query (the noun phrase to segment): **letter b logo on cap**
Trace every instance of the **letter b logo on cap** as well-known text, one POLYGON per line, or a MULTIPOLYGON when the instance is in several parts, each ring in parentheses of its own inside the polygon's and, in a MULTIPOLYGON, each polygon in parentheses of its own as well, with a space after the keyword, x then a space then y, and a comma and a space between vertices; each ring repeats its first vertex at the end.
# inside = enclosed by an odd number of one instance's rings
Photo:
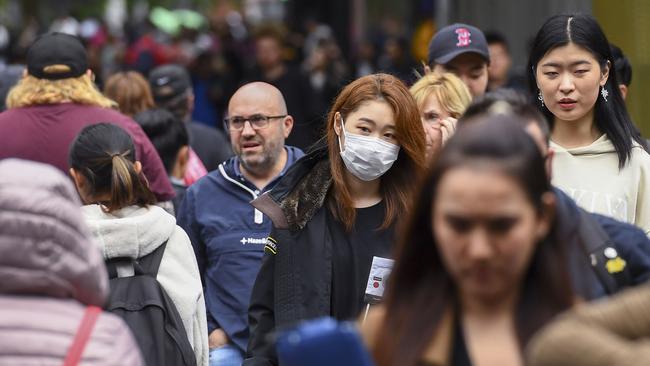
POLYGON ((458 43, 455 45, 458 47, 466 47, 470 45, 471 41, 471 34, 468 29, 464 28, 459 28, 454 32, 457 34, 458 38, 458 43))

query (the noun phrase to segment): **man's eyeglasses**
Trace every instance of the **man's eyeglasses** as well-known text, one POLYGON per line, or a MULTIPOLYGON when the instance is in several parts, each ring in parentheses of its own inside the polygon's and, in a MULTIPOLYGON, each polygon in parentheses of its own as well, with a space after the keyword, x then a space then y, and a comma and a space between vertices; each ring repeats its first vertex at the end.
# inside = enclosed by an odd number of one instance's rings
POLYGON ((275 119, 284 118, 288 115, 269 116, 258 114, 246 117, 240 116, 235 116, 224 119, 226 125, 230 130, 239 131, 244 129, 246 121, 250 122, 252 128, 256 130, 261 129, 268 127, 270 119, 275 119))

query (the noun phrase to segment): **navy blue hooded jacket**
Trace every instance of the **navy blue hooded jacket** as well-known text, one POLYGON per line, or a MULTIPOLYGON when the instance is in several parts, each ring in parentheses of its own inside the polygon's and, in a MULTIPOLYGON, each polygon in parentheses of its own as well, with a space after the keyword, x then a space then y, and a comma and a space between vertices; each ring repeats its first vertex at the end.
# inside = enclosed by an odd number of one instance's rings
POLYGON ((250 201, 272 188, 292 164, 305 154, 297 148, 287 146, 288 157, 287 163, 281 173, 261 191, 241 174, 238 157, 233 157, 221 164, 218 168, 199 180, 189 188, 178 212, 178 223, 187 233, 193 245, 203 283, 207 310, 208 333, 220 327, 238 348, 245 352, 249 335, 247 314, 252 288, 261 264, 266 239, 272 228, 272 221, 251 205, 250 201))
MULTIPOLYGON (((587 300, 603 297, 608 295, 604 286, 598 278, 589 263, 589 257, 583 250, 578 238, 578 230, 580 209, 572 199, 559 189, 554 189, 557 199, 556 227, 559 232, 559 237, 567 242, 567 250, 569 265, 569 270, 572 278, 574 289, 578 295, 587 300)), ((628 285, 634 286, 646 282, 650 279, 650 240, 640 228, 599 214, 590 214, 602 228, 609 237, 610 241, 615 245, 619 255, 625 262, 630 275, 630 281, 628 285)))

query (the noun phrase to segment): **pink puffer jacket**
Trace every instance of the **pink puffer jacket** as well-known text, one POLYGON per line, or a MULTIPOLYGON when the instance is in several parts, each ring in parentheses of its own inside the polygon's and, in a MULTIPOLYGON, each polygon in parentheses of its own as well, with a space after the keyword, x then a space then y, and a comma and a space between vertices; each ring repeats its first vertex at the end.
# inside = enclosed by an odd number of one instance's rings
MULTIPOLYGON (((82 219, 77 195, 70 181, 55 168, 42 164, 12 159, 0 160, 0 365, 61 365, 80 323, 87 305, 102 305, 108 293, 108 282, 102 256, 91 239, 82 219)), ((103 312, 98 319, 84 351, 80 365, 142 365, 140 353, 128 327, 117 316, 103 312)))

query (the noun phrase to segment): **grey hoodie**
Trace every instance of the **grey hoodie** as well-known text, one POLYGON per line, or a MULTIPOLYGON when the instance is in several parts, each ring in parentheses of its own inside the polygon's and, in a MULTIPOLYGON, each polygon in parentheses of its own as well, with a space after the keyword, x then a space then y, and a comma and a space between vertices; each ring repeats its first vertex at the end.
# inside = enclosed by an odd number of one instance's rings
MULTIPOLYGON (((88 305, 103 305, 108 292, 107 276, 102 256, 94 244, 81 217, 77 195, 69 179, 53 167, 43 164, 12 159, 0 160, 0 270, 0 365, 61 365, 88 305)), ((120 318, 108 313, 102 313, 96 323, 83 354, 81 365, 142 365, 140 353, 130 331, 120 318)))

